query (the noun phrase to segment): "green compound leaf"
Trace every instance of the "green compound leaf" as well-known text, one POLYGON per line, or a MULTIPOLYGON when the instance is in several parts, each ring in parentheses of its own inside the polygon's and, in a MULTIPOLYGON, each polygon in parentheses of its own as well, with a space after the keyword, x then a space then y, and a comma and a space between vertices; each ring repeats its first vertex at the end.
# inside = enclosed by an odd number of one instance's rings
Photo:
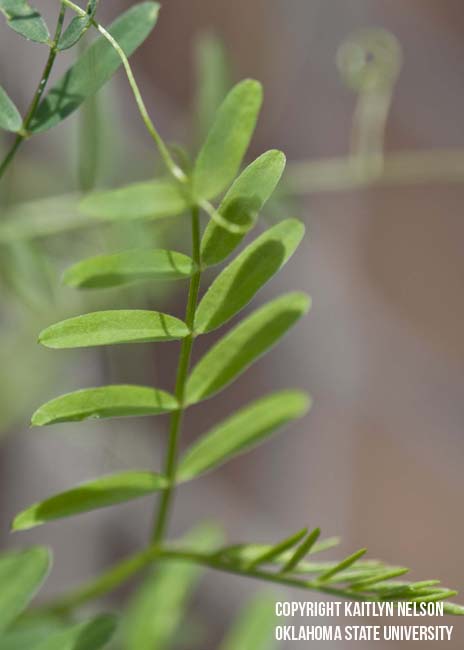
POLYGON ((47 347, 57 349, 73 348, 130 343, 137 343, 178 340, 190 335, 190 331, 183 321, 175 317, 158 312, 145 310, 110 310, 91 313, 68 319, 57 323, 43 330, 39 336, 39 342, 47 347))
POLYGON ((194 195, 201 199, 209 199, 213 198, 232 182, 239 169, 253 133, 262 102, 262 86, 255 80, 244 80, 233 88, 227 96, 218 111, 216 119, 196 160, 193 172, 193 187, 194 195))
POLYGON ((22 118, 17 108, 13 102, 2 87, 0 85, 0 128, 12 132, 16 132, 22 127, 22 118))
POLYGON ((98 650, 106 646, 113 636, 116 629, 117 621, 115 617, 110 615, 101 615, 93 619, 76 625, 63 630, 50 634, 48 638, 37 645, 34 645, 33 650, 98 650))
POLYGON ((9 27, 29 40, 41 43, 49 43, 50 37, 47 26, 40 13, 25 0, 0 0, 0 12, 5 15, 9 27))
POLYGON ((275 598, 263 594, 253 599, 253 601, 246 603, 238 618, 223 641, 220 646, 220 650, 270 650, 273 646, 273 641, 275 634, 275 627, 277 621, 275 611, 275 598))
MULTIPOLYGON (((41 132, 51 128, 63 120, 81 105, 86 98, 96 93, 109 80, 122 64, 120 57, 111 45, 103 36, 99 36, 97 40, 89 46, 65 74, 50 90, 40 104, 30 127, 30 131, 34 133, 41 132)), ((127 56, 131 55, 148 36, 156 23, 159 7, 158 3, 150 2, 143 2, 132 7, 121 15, 108 29, 110 33, 123 49, 127 56)))
POLYGON ((231 224, 242 227, 245 232, 233 233, 227 230, 213 220, 209 221, 204 233, 201 244, 202 262, 209 267, 224 260, 242 241, 247 231, 253 226, 260 211, 272 194, 280 179, 284 169, 286 160, 282 152, 273 149, 263 154, 247 167, 236 180, 227 193, 218 209, 219 215, 231 224))
POLYGON ((196 272, 196 266, 191 258, 183 254, 173 251, 158 249, 153 250, 143 249, 135 249, 114 254, 97 256, 80 262, 68 269, 64 275, 64 283, 69 286, 79 288, 103 288, 114 287, 142 280, 174 280, 190 278, 196 272))
POLYGON ((178 473, 179 481, 187 481, 205 472, 216 468, 231 459, 263 442, 279 429, 293 420, 302 417, 308 410, 310 406, 310 401, 307 395, 302 392, 289 390, 273 393, 250 404, 216 426, 188 449, 180 462, 178 473))
POLYGON ((174 411, 179 407, 175 397, 164 391, 143 386, 127 385, 113 385, 103 387, 84 389, 60 396, 44 404, 33 414, 31 422, 32 426, 43 426, 62 422, 81 421, 87 419, 93 419, 132 416, 154 415, 174 411))
POLYGON ((51 565, 51 559, 48 550, 42 547, 34 547, 26 550, 10 552, 0 555, 0 634, 4 631, 27 606, 47 576, 51 565))
POLYGON ((213 282, 201 301, 196 312, 194 330, 198 333, 203 333, 211 331, 221 326, 248 304, 258 291, 288 260, 295 251, 304 236, 304 226, 300 221, 293 219, 287 219, 274 226, 262 234, 231 262, 213 282))
POLYGON ((146 218, 153 219, 179 215, 186 211, 189 207, 189 202, 181 192, 177 184, 167 179, 135 183, 115 190, 101 191, 92 193, 82 200, 79 207, 82 213, 92 217, 112 220, 146 218))
POLYGON ((17 515, 12 524, 12 530, 26 530, 43 524, 49 521, 72 516, 132 500, 166 489, 168 482, 166 478, 160 475, 149 472, 125 472, 99 478, 82 484, 70 490, 56 495, 33 505, 17 515))
MULTIPOLYGON (((165 650, 172 648, 173 640, 184 618, 189 599, 203 569, 197 565, 180 561, 164 561, 150 574, 136 594, 128 609, 124 634, 126 642, 123 647, 127 650, 165 650)), ((209 525, 202 525, 189 532, 182 540, 183 544, 196 551, 207 552, 213 551, 222 542, 222 535, 218 529, 209 525)))
POLYGON ((268 303, 254 312, 237 326, 229 332, 212 347, 193 369, 187 383, 186 392, 188 404, 193 404, 213 395, 235 380, 244 370, 276 344, 281 337, 310 309, 310 298, 304 294, 296 292, 284 295, 268 303))

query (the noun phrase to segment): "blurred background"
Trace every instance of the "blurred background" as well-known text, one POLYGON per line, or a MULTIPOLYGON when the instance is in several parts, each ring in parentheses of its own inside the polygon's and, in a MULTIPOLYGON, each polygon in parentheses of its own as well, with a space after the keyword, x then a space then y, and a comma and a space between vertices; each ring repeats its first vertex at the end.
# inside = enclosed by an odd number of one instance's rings
MULTIPOLYGON (((180 535, 201 518, 221 522, 229 541, 274 541, 303 526, 320 526, 326 536, 341 535, 343 543, 328 559, 367 545, 370 556, 412 568, 413 579, 438 578, 451 587, 464 590, 462 495, 464 439, 463 243, 464 156, 462 75, 464 7, 460 0, 408 0, 407 4, 382 0, 170 0, 164 4, 154 33, 131 59, 152 116, 167 140, 196 145, 203 125, 193 118, 198 90, 198 45, 207 33, 222 41, 230 83, 252 76, 265 84, 265 102, 249 158, 271 148, 282 148, 290 159, 283 194, 268 210, 267 220, 297 215, 306 222, 309 234, 288 267, 259 294, 260 302, 288 289, 306 290, 314 298, 311 314, 270 354, 219 397, 191 410, 184 436, 185 445, 225 413, 270 389, 299 385, 315 398, 311 413, 276 439, 179 492, 171 532, 180 535), (394 87, 385 136, 386 156, 404 150, 437 154, 425 172, 390 178, 344 184, 329 167, 330 184, 318 183, 312 162, 348 156, 357 95, 342 81, 335 59, 340 44, 353 32, 373 26, 392 31, 403 48, 403 67, 394 87), (443 149, 454 149, 458 156, 442 156, 443 149)), ((151 177, 160 165, 136 111, 124 76, 120 72, 91 108, 93 119, 74 115, 56 129, 25 144, 0 187, 0 260, 2 275, 0 318, 0 530, 2 547, 51 542, 56 564, 47 588, 50 595, 88 578, 144 544, 150 531, 153 503, 147 499, 11 536, 7 529, 14 514, 34 501, 99 474, 121 468, 160 467, 167 423, 163 417, 29 429, 31 410, 59 392, 113 381, 173 386, 177 343, 77 352, 42 350, 35 343, 38 330, 56 320, 98 307, 151 306, 175 314, 182 314, 186 287, 174 285, 80 295, 58 285, 63 268, 84 256, 131 245, 176 242, 177 248, 188 251, 187 222, 181 218, 134 227, 80 228, 60 235, 25 237, 8 224, 29 214, 26 201, 77 192, 94 184, 107 187, 151 177)), ((209 573, 196 594, 191 614, 205 636, 201 648, 214 648, 245 598, 260 587, 242 579, 209 573)), ((0 26, 0 81, 22 109, 28 105, 44 63, 42 50, 0 26)), ((131 2, 101 2, 100 21, 106 24, 131 2)), ((30 213, 56 211, 73 223, 77 217, 67 205, 42 203, 30 213)), ((455 630, 449 650, 462 647, 464 629, 460 620, 452 620, 455 630)), ((51 0, 36 1, 45 16, 53 16, 57 5, 51 0)), ((286 599, 312 600, 314 595, 288 591, 286 599)), ((65 69, 72 55, 64 54, 56 70, 65 69)), ((5 135, 0 151, 10 143, 5 135)))

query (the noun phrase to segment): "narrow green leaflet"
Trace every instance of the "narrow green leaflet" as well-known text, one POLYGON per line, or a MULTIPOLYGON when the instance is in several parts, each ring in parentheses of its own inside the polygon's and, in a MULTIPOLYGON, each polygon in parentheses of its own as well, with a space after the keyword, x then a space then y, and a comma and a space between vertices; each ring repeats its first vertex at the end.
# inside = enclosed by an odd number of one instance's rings
POLYGON ((293 420, 301 417, 307 412, 310 405, 310 401, 307 395, 299 391, 291 391, 287 390, 272 394, 253 402, 213 428, 189 448, 181 460, 177 474, 180 481, 189 480, 209 470, 216 468, 225 462, 263 442, 277 430, 293 420))
MULTIPOLYGON (((190 596, 202 572, 201 567, 192 563, 177 561, 164 561, 150 574, 136 594, 128 609, 124 633, 126 650, 166 650, 172 647, 173 638, 183 621, 190 596)), ((204 552, 213 551, 222 540, 221 532, 214 527, 203 525, 191 531, 182 539, 182 544, 195 551, 204 552)))
POLYGON ((59 39, 57 46, 57 50, 65 50, 70 48, 78 42, 90 27, 92 24, 92 20, 95 15, 98 3, 98 0, 90 0, 87 7, 85 16, 75 16, 59 39))
POLYGON ((307 538, 302 542, 285 564, 281 567, 280 573, 286 573, 290 572, 296 568, 300 562, 311 550, 320 536, 321 532, 320 528, 315 528, 312 532, 308 534, 307 538))
POLYGON ((61 51, 68 49, 74 46, 82 37, 90 27, 92 23, 92 17, 88 14, 85 16, 75 16, 59 39, 57 49, 61 51))
POLYGON ((68 269, 64 275, 64 283, 69 286, 80 288, 100 288, 120 286, 129 283, 142 280, 174 280, 190 278, 196 270, 196 266, 192 259, 184 254, 173 251, 158 249, 153 250, 145 249, 137 249, 114 254, 97 256, 80 262, 68 269))
POLYGON ((268 550, 259 555, 248 564, 247 569, 251 570, 263 564, 267 564, 272 562, 282 554, 292 548, 302 540, 308 532, 307 528, 305 528, 286 538, 280 542, 274 545, 268 550))
POLYGON ((188 404, 193 404, 213 395, 235 380, 244 370, 276 344, 279 339, 306 313, 310 306, 310 298, 302 293, 296 292, 284 295, 268 303, 254 312, 240 323, 215 344, 195 366, 187 382, 186 392, 188 404))
POLYGON ((122 473, 106 476, 82 484, 72 489, 51 497, 28 508, 17 515, 12 524, 12 530, 24 530, 32 528, 53 520, 72 516, 117 504, 136 499, 165 489, 168 485, 167 479, 160 475, 149 472, 126 472, 122 473))
MULTIPOLYGON (((30 130, 35 133, 47 130, 59 123, 75 110, 88 97, 96 93, 113 75, 122 64, 120 57, 111 45, 103 36, 99 36, 95 42, 90 45, 64 75, 49 91, 40 104, 34 118, 31 123, 30 130)), ((148 36, 156 23, 159 7, 158 3, 150 2, 144 2, 135 5, 122 14, 108 29, 111 34, 123 49, 127 56, 131 55, 148 36)))
POLYGON ((286 160, 283 152, 272 150, 263 154, 247 167, 234 182, 219 206, 218 211, 222 218, 233 225, 242 227, 244 232, 232 233, 211 219, 205 230, 201 244, 201 253, 203 263, 209 266, 216 264, 224 260, 242 241, 247 231, 253 226, 260 211, 272 194, 280 179, 284 169, 286 160))
POLYGON ((42 331, 39 336, 39 342, 47 347, 56 349, 86 347, 127 343, 136 343, 177 340, 184 338, 189 335, 190 331, 184 322, 175 317, 158 312, 145 310, 111 310, 91 313, 68 319, 55 324, 42 331))
POLYGON ((130 385, 113 385, 103 387, 83 389, 60 396, 44 404, 33 414, 31 422, 33 426, 43 426, 62 422, 81 421, 87 419, 93 419, 130 416, 152 415, 174 411, 179 407, 175 398, 167 392, 149 387, 130 385))
POLYGON ((49 43, 50 39, 49 31, 45 22, 39 12, 25 0, 0 0, 0 12, 5 15, 9 27, 29 40, 41 43, 49 43))
POLYGON ((25 550, 0 554, 0 634, 6 629, 27 606, 47 576, 51 565, 51 559, 48 550, 42 547, 35 547, 25 550))
POLYGON ((0 85, 0 129, 2 129, 13 132, 17 132, 22 126, 22 119, 18 109, 2 87, 0 85))
POLYGON ((318 582, 325 582, 334 576, 340 573, 350 567, 354 565, 367 551, 366 549, 361 549, 354 553, 343 560, 328 570, 321 574, 318 578, 318 582))
POLYGON ((47 639, 43 641, 33 648, 33 650, 98 650, 106 646, 113 636, 116 629, 116 617, 109 615, 101 615, 93 619, 67 628, 49 635, 47 639))
POLYGON ((201 150, 196 160, 193 172, 193 189, 195 196, 201 199, 209 199, 213 198, 227 187, 234 179, 239 169, 253 133, 262 102, 262 86, 255 80, 244 80, 233 88, 229 93, 219 109, 215 121, 201 150))
POLYGON ((81 212, 86 215, 103 219, 127 219, 148 218, 152 219, 180 215, 188 209, 189 203, 176 184, 168 179, 159 179, 159 180, 136 183, 113 190, 94 192, 82 200, 79 207, 81 212))
POLYGON ((270 228, 255 240, 227 266, 213 282, 201 301, 196 311, 194 328, 197 333, 203 333, 211 331, 221 326, 248 304, 262 286, 285 264, 295 251, 304 236, 304 225, 296 219, 287 219, 270 228))
POLYGON ((221 644, 219 650, 269 650, 275 646, 275 628, 276 624, 275 603, 275 598, 263 594, 246 603, 238 618, 230 630, 221 644))

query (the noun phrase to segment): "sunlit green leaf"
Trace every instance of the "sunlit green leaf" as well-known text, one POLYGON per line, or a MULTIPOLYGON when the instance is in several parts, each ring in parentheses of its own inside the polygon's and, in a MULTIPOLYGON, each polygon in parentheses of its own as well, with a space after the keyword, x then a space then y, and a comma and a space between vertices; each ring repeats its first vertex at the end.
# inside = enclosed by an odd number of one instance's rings
POLYGON ((286 263, 298 246, 304 234, 304 225, 296 219, 287 219, 277 224, 262 234, 234 259, 220 274, 211 285, 198 306, 195 317, 195 331, 199 333, 209 332, 221 326, 248 304, 261 287, 286 263))
POLYGON ((50 568, 51 560, 48 550, 42 547, 34 547, 23 551, 14 551, 0 555, 0 633, 4 631, 27 606, 46 577, 50 568))
POLYGON ((71 348, 128 343, 137 343, 174 340, 185 338, 190 332, 184 322, 174 317, 159 312, 144 310, 111 310, 91 313, 68 319, 55 324, 42 331, 39 336, 39 342, 48 347, 57 349, 62 348, 71 348))
MULTIPOLYGON (((48 92, 40 104, 30 126, 31 132, 41 132, 53 127, 64 119, 77 108, 86 98, 95 93, 108 81, 122 64, 120 57, 111 45, 103 36, 99 36, 95 42, 90 45, 64 75, 48 92)), ((114 21, 108 30, 123 49, 127 56, 133 53, 137 48, 148 36, 156 23, 159 7, 158 3, 150 2, 143 2, 130 8, 114 21)))
MULTIPOLYGON (((201 573, 201 567, 192 563, 177 561, 164 561, 149 575, 131 603, 128 610, 125 631, 126 642, 124 646, 127 650, 164 650, 171 647, 173 637, 182 622, 187 604, 193 589, 201 573)), ((191 550, 206 552, 211 551, 222 541, 222 536, 218 528, 208 525, 202 525, 190 532, 181 540, 191 550)))
POLYGON ((168 481, 163 476, 149 472, 125 472, 123 473, 106 476, 82 484, 74 488, 51 497, 28 508, 17 515, 12 524, 12 530, 23 530, 32 528, 56 519, 68 517, 121 503, 163 490, 167 487, 168 481))
POLYGON ((283 172, 285 165, 285 155, 281 152, 274 149, 263 154, 247 167, 235 181, 227 193, 218 209, 219 215, 228 222, 244 230, 239 233, 232 233, 211 219, 206 227, 201 244, 202 262, 207 265, 213 265, 222 261, 240 244, 246 233, 254 224, 258 214, 273 192, 283 172))
POLYGON ((5 16, 9 27, 29 40, 42 43, 49 43, 50 37, 48 29, 46 24, 39 12, 25 0, 0 0, 0 10, 5 16))
POLYGON ((250 602, 247 602, 240 613, 238 619, 234 623, 231 630, 227 634, 220 646, 220 650, 269 650, 274 646, 276 620, 275 607, 275 598, 264 595, 260 595, 250 602))
POLYGON ((109 219, 160 218, 178 215, 184 212, 189 207, 189 203, 176 184, 169 180, 162 179, 133 184, 113 190, 93 192, 80 202, 80 210, 85 214, 96 218, 109 219))
POLYGON ((230 74, 225 49, 221 41, 212 33, 200 34, 195 44, 196 76, 196 98, 195 102, 197 127, 198 134, 202 142, 206 137, 209 129, 214 119, 216 112, 227 93, 230 74))
POLYGON ((464 606, 458 604, 452 603, 444 603, 444 613, 448 615, 464 616, 464 606))
POLYGON ((96 11, 98 3, 96 0, 91 0, 88 4, 85 16, 75 16, 59 39, 57 46, 57 50, 65 50, 70 48, 76 44, 90 27, 96 11))
POLYGON ((215 121, 201 150, 196 160, 193 173, 193 189, 195 196, 206 199, 213 198, 228 186, 237 174, 253 133, 262 101, 262 86, 254 80, 245 80, 235 86, 229 93, 219 109, 215 121))
POLYGON ((113 385, 103 387, 84 389, 60 396, 44 404, 33 414, 31 422, 33 426, 42 426, 62 422, 79 421, 87 419, 92 419, 129 416, 153 415, 178 409, 178 404, 175 397, 164 391, 143 386, 125 385, 113 385))
POLYGON ((308 410, 310 403, 307 395, 298 391, 281 391, 270 395, 253 402, 213 428, 189 448, 180 462, 178 473, 179 480, 189 480, 208 470, 213 469, 237 455, 254 447, 265 440, 278 429, 292 420, 303 416, 308 410))
POLYGON ((196 270, 195 264, 191 258, 175 251, 163 250, 136 249, 109 255, 102 255, 81 261, 67 270, 64 275, 64 282, 69 286, 81 288, 98 288, 118 286, 140 280, 169 280, 184 279, 190 277, 196 270))
POLYGON ((106 646, 113 636, 116 628, 116 620, 114 616, 108 615, 101 615, 91 620, 71 626, 61 631, 56 632, 52 634, 45 640, 35 646, 33 650, 98 650, 106 646))
POLYGON ((0 85, 0 128, 9 131, 16 132, 22 127, 22 119, 18 109, 2 87, 0 85))
POLYGON ((310 298, 304 294, 296 292, 284 295, 268 303, 250 315, 215 344, 195 366, 187 382, 187 401, 191 404, 211 396, 219 391, 230 383, 249 366, 277 343, 280 338, 308 311, 310 304, 310 298))

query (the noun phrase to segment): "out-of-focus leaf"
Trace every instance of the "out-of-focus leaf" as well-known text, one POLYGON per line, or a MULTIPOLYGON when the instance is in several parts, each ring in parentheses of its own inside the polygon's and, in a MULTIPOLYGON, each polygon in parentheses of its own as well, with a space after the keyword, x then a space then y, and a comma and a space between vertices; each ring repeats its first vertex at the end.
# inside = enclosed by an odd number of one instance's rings
POLYGON ((262 86, 254 80, 245 80, 235 86, 228 94, 218 111, 216 119, 196 160, 193 173, 193 190, 195 195, 201 199, 209 199, 214 197, 232 182, 239 169, 254 130, 262 101, 262 86))
POLYGON ((195 104, 196 108, 197 131, 201 142, 206 137, 215 115, 229 88, 229 67, 227 62, 225 49, 221 41, 212 34, 201 34, 195 44, 196 74, 196 86, 197 91, 195 104))
POLYGON ((254 312, 215 344, 197 364, 193 369, 187 383, 187 402, 191 404, 198 402, 218 392, 230 383, 249 366, 276 344, 279 339, 308 311, 310 304, 310 298, 304 294, 296 292, 284 295, 268 303, 254 312))
POLYGON ((227 230, 213 220, 208 223, 201 242, 201 252, 203 264, 213 265, 222 261, 240 244, 246 233, 254 224, 258 214, 273 192, 283 172, 285 165, 285 155, 281 152, 274 149, 261 155, 243 171, 230 188, 219 207, 218 211, 222 218, 233 225, 242 227, 245 232, 233 233, 227 230))
POLYGON ((35 547, 25 550, 0 554, 0 633, 4 631, 27 606, 48 574, 51 563, 50 555, 47 549, 42 547, 35 547))
POLYGON ((50 39, 49 31, 45 22, 39 12, 25 0, 0 0, 0 11, 6 16, 8 26, 28 40, 43 43, 49 43, 50 39))
POLYGON ((22 118, 17 108, 4 89, 0 85, 0 128, 9 131, 16 132, 22 127, 22 118))
MULTIPOLYGON (((163 561, 148 577, 129 606, 125 628, 126 650, 164 650, 171 647, 173 637, 182 621, 189 597, 202 571, 199 566, 191 563, 178 561, 163 561)), ((201 552, 213 551, 222 540, 222 535, 218 529, 209 525, 203 525, 193 530, 182 540, 189 549, 201 552)))
POLYGON ((0 255, 0 276, 12 292, 31 309, 42 312, 46 303, 51 303, 54 295, 53 271, 49 256, 38 246, 33 242, 25 241, 23 242, 14 242, 3 249, 0 255))
POLYGON ((113 190, 94 192, 84 198, 80 204, 80 209, 82 213, 93 217, 105 219, 126 219, 149 218, 153 219, 179 215, 188 210, 189 204, 186 198, 175 183, 167 179, 159 179, 159 180, 136 183, 113 190))
POLYGON ((220 650, 270 650, 274 646, 276 618, 275 609, 275 599, 265 595, 260 595, 251 602, 247 602, 233 626, 224 639, 220 646, 220 650))
POLYGON ((282 391, 270 395, 253 402, 213 428, 188 449, 180 462, 178 473, 178 478, 182 481, 189 480, 209 470, 214 469, 225 462, 263 442, 277 430, 289 422, 304 415, 310 406, 310 402, 306 394, 299 391, 282 391))
POLYGON ((47 639, 35 646, 33 650, 98 650, 106 646, 113 636, 116 629, 116 617, 109 615, 101 615, 93 619, 70 627, 50 635, 47 639))
MULTIPOLYGON (((35 133, 44 131, 58 124, 77 108, 86 98, 95 93, 108 81, 122 64, 120 57, 111 45, 103 36, 99 36, 95 42, 90 45, 59 81, 50 89, 40 104, 30 126, 30 131, 35 133)), ((131 7, 112 23, 108 30, 125 52, 127 56, 131 55, 150 33, 156 23, 159 7, 158 3, 150 2, 142 2, 131 7)))
POLYGON ((204 333, 216 329, 225 323, 248 304, 261 287, 287 262, 298 246, 304 234, 304 225, 296 219, 287 219, 277 224, 262 234, 234 259, 220 274, 211 285, 198 306, 195 317, 195 332, 204 333))
POLYGON ((55 324, 42 331, 39 336, 39 342, 47 347, 58 349, 86 347, 127 343, 136 343, 177 340, 184 338, 189 335, 190 331, 183 321, 175 317, 158 312, 146 310, 111 310, 91 313, 68 319, 55 324))
POLYGON ((41 502, 34 504, 17 515, 12 524, 12 530, 26 530, 56 519, 68 517, 136 499, 165 489, 168 485, 167 479, 160 475, 149 472, 125 472, 123 473, 106 476, 84 483, 74 488, 51 497, 41 502))
POLYGON ((54 621, 46 620, 43 621, 39 620, 25 623, 23 620, 21 624, 15 623, 13 627, 8 630, 6 634, 0 636, 0 650, 36 650, 41 643, 64 629, 65 626, 54 621))
POLYGON ((0 243, 22 242, 27 239, 31 239, 49 236, 91 225, 100 225, 95 220, 77 212, 77 195, 64 195, 61 196, 25 202, 10 206, 4 210, 0 210, 0 243))
POLYGON ((130 416, 153 415, 173 411, 179 407, 175 397, 164 391, 148 387, 131 385, 113 385, 103 387, 83 389, 60 396, 44 404, 33 414, 31 422, 33 426, 42 426, 61 422, 82 421, 80 420, 130 416))
POLYGON ((64 275, 64 282, 69 286, 80 288, 101 288, 118 286, 141 280, 173 280, 189 278, 196 271, 196 266, 192 259, 184 254, 173 251, 158 249, 153 250, 145 249, 136 249, 109 255, 102 255, 81 261, 67 270, 64 275))

